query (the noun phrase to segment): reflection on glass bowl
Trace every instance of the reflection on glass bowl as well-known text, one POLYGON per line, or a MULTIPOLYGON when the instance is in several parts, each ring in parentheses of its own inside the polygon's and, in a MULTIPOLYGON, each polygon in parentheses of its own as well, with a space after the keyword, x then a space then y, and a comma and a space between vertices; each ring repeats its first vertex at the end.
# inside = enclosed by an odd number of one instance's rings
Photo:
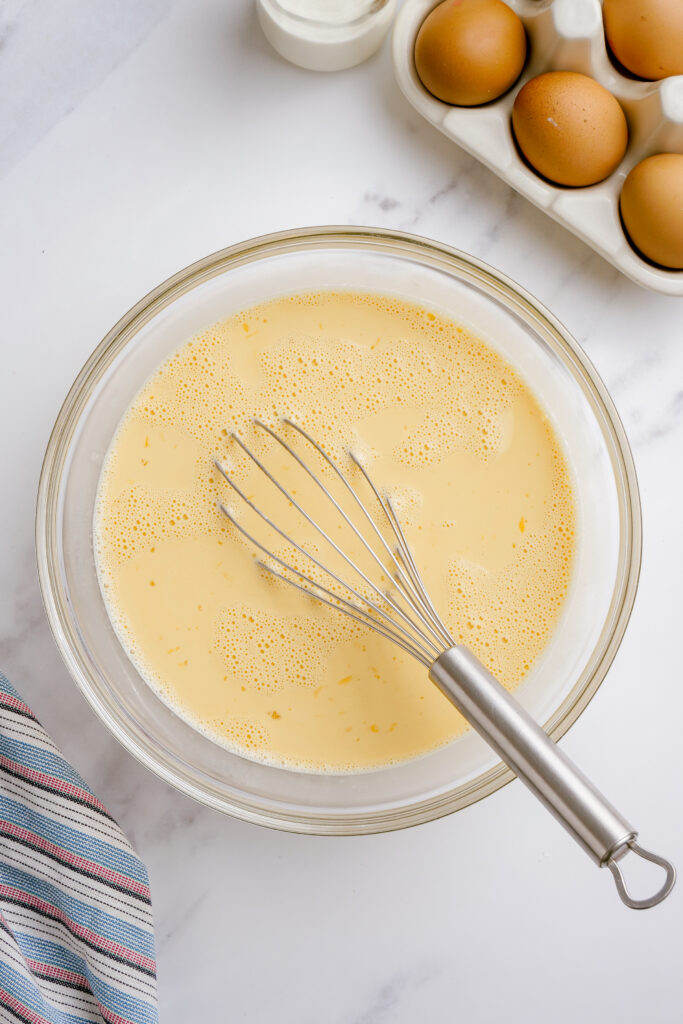
POLYGON ((625 435, 608 394, 580 347, 548 312, 518 286, 471 257, 425 239, 370 229, 318 228, 271 235, 228 248, 185 269, 145 297, 108 334, 85 365, 62 407, 47 449, 38 495, 37 546, 40 580, 48 616, 59 648, 74 679, 110 730, 141 761, 176 788, 212 806, 250 821, 300 832, 346 834, 391 830, 432 819, 474 802, 508 782, 513 775, 475 734, 469 733, 443 748, 411 762, 360 774, 315 776, 249 761, 212 742, 173 713, 145 683, 117 640, 99 589, 92 547, 93 512, 102 460, 123 414, 149 374, 190 336, 237 311, 282 294, 337 288, 382 292, 436 307, 468 327, 507 359, 541 399, 563 441, 573 474, 577 509, 577 546, 573 583, 553 639, 515 694, 556 740, 582 712, 601 683, 622 638, 636 593, 641 547, 640 511, 635 471, 625 435))

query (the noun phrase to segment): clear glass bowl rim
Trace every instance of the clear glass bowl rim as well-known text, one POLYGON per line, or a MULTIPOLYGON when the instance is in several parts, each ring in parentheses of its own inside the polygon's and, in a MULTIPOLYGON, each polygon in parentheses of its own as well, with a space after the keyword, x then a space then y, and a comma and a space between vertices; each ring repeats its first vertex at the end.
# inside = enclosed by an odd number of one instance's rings
POLYGON ((259 805, 227 799, 169 763, 160 761, 139 732, 134 733, 99 689, 79 653, 76 638, 77 626, 61 596, 57 580, 59 569, 59 496, 70 444, 90 395, 107 368, 141 327, 178 298, 201 283, 238 266, 272 256, 328 248, 362 248, 379 253, 413 258, 442 270, 454 269, 533 327, 537 324, 554 337, 567 363, 578 369, 582 384, 611 439, 616 461, 614 467, 616 482, 622 492, 627 515, 622 525, 618 578, 609 615, 595 649, 601 651, 592 672, 575 686, 544 727, 557 742, 578 719, 598 690, 618 650, 633 608, 639 580, 642 549, 642 521, 638 484, 631 450, 617 410, 597 371, 576 340, 547 308, 517 283, 480 260, 456 248, 414 234, 369 227, 331 226, 296 229, 267 234, 226 247, 184 268, 144 296, 109 331, 84 364, 63 402, 48 442, 41 471, 36 505, 36 556, 40 586, 47 617, 58 648, 71 676, 95 712, 122 745, 153 773, 183 793, 235 817, 261 825, 306 834, 368 834, 402 828, 433 820, 481 800, 513 780, 515 774, 501 762, 469 781, 435 797, 419 800, 399 810, 368 812, 361 818, 317 818, 313 815, 268 813, 259 805))

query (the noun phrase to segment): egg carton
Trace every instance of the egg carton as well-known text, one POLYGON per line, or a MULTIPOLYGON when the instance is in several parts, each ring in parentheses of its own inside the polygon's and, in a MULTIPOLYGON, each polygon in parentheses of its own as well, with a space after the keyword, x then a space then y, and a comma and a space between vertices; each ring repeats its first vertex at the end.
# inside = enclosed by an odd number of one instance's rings
POLYGON ((407 0, 398 16, 393 33, 393 60, 397 81, 406 98, 425 119, 495 172, 499 177, 581 239, 633 281, 649 289, 674 295, 683 295, 683 271, 659 268, 642 257, 631 247, 622 227, 619 210, 619 198, 624 180, 633 166, 646 157, 661 152, 683 152, 683 75, 656 82, 639 81, 620 72, 611 59, 605 41, 600 0, 507 0, 524 24, 529 42, 528 59, 519 81, 502 98, 480 107, 457 107, 441 102, 425 89, 416 72, 413 55, 416 37, 423 20, 440 0, 407 0), (521 158, 516 147, 511 126, 512 105, 521 86, 536 75, 553 70, 568 70, 590 75, 620 101, 629 125, 629 141, 626 153, 618 168, 602 183, 584 188, 557 187, 537 175, 521 158))

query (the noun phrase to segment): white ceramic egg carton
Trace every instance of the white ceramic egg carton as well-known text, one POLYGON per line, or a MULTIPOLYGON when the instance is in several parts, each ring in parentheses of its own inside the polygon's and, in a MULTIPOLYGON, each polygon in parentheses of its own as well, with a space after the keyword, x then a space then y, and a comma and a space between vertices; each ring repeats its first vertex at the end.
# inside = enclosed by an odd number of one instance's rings
POLYGON ((420 114, 452 140, 472 154, 532 202, 588 244, 629 278, 641 285, 660 292, 683 296, 683 271, 660 269, 638 255, 624 234, 619 215, 619 197, 625 177, 637 162, 658 152, 683 152, 683 75, 656 82, 642 82, 622 75, 609 58, 605 41, 600 0, 506 0, 524 22, 529 44, 529 55, 522 76, 512 89, 498 100, 484 106, 470 108, 451 106, 438 100, 425 89, 417 75, 413 58, 415 40, 420 26, 438 0, 407 0, 396 22, 393 37, 393 55, 396 78, 403 93, 420 114), (555 186, 535 174, 520 157, 514 142, 511 125, 512 104, 521 85, 538 74, 553 70, 568 70, 588 74, 608 89, 621 103, 629 123, 629 143, 624 159, 611 177, 594 186, 576 189, 555 186))

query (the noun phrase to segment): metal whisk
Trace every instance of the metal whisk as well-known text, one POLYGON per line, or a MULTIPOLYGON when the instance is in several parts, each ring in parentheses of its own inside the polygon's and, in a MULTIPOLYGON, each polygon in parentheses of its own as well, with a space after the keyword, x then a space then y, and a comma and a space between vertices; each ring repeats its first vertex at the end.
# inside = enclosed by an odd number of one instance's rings
POLYGON ((230 437, 294 510, 334 552, 343 569, 334 571, 305 545, 298 542, 251 500, 223 464, 216 460, 216 467, 238 497, 301 558, 308 571, 267 547, 249 532, 225 504, 219 505, 226 516, 263 556, 257 564, 282 581, 342 613, 388 639, 428 669, 430 679, 601 868, 607 866, 613 874, 621 900, 632 909, 646 909, 662 901, 671 891, 677 874, 669 861, 642 848, 636 841, 638 833, 597 790, 522 707, 465 646, 456 644, 432 603, 410 549, 391 497, 378 490, 359 455, 347 451, 348 460, 360 473, 372 498, 375 517, 339 465, 307 431, 287 417, 281 422, 295 432, 337 482, 359 519, 352 518, 315 470, 282 435, 260 420, 253 421, 315 485, 315 491, 355 538, 366 568, 333 539, 330 533, 276 477, 236 433, 230 437), (666 876, 660 888, 648 898, 634 899, 628 891, 618 862, 630 851, 663 868, 666 876))

